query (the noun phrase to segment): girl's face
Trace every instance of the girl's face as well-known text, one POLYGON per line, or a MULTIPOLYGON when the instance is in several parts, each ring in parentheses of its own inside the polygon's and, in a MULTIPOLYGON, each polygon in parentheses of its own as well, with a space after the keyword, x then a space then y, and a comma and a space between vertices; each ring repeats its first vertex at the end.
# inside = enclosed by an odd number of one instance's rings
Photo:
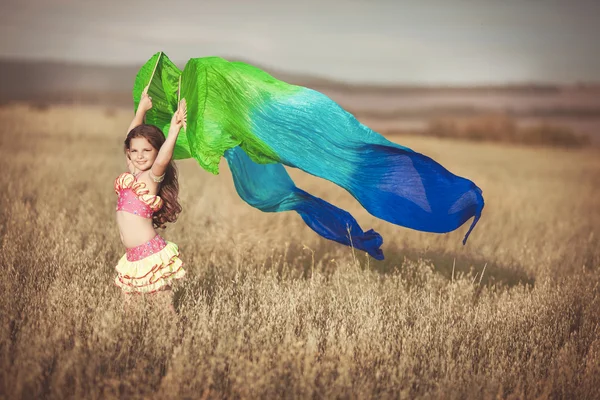
POLYGON ((130 147, 128 151, 129 156, 133 163, 134 163, 135 167, 143 171, 147 170, 151 168, 158 153, 158 150, 155 149, 146 138, 141 137, 137 137, 130 140, 130 147))

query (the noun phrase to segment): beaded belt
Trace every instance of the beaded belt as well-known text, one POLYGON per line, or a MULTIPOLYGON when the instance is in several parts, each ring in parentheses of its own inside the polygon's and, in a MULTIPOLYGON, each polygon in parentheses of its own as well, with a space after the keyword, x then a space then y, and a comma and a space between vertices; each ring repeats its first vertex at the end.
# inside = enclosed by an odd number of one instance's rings
POLYGON ((126 256, 128 261, 137 261, 156 253, 162 250, 167 244, 164 238, 163 239, 158 233, 154 238, 147 242, 135 247, 131 248, 127 248, 126 256))

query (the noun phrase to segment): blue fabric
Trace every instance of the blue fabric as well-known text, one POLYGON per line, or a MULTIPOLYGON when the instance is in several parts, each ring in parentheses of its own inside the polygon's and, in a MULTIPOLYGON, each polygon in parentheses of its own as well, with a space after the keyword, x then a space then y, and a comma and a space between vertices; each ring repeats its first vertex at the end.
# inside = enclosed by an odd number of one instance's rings
POLYGON ((463 239, 463 245, 480 218, 484 205, 482 191, 470 180, 455 175, 432 159, 403 146, 391 142, 361 123, 336 103, 320 92, 306 88, 286 99, 274 98, 253 110, 250 116, 252 133, 274 150, 284 165, 295 167, 319 177, 329 180, 346 189, 374 216, 395 224, 422 231, 444 233, 455 230, 472 217, 474 221, 463 239))
POLYGON ((252 206, 266 212, 276 212, 294 210, 299 213, 307 225, 320 235, 328 239, 365 251, 376 259, 380 260, 384 258, 380 247, 383 241, 381 235, 372 230, 364 232, 351 214, 335 206, 296 187, 282 164, 257 164, 238 146, 225 152, 225 156, 232 174, 235 187, 241 198, 252 206))

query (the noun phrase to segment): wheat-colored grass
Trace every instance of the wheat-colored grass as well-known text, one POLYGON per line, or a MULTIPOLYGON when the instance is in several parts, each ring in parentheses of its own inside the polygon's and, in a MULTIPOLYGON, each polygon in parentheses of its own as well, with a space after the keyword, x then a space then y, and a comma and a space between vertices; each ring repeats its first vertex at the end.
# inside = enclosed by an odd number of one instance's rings
POLYGON ((0 332, 0 398, 92 399, 97 398, 488 398, 600 398, 600 156, 592 150, 559 150, 408 137, 392 138, 435 159, 454 172, 474 180, 483 190, 486 201, 483 217, 465 247, 460 242, 468 226, 446 235, 412 231, 380 221, 367 214, 350 195, 331 183, 291 170, 297 185, 352 212, 365 229, 374 228, 384 236, 385 262, 370 260, 362 253, 318 237, 295 213, 265 214, 248 206, 237 196, 225 162, 218 177, 203 171, 192 159, 179 162, 182 216, 162 234, 179 245, 188 275, 174 291, 178 318, 159 306, 143 303, 123 314, 120 293, 112 283, 115 263, 124 252, 115 225, 113 179, 126 168, 121 147, 131 112, 79 107, 30 108, 23 104, 0 108, 0 332))
POLYGON ((590 146, 592 141, 590 136, 580 134, 567 127, 547 123, 530 126, 519 126, 518 120, 504 113, 485 113, 456 118, 437 118, 432 120, 422 134, 436 137, 465 139, 470 140, 554 146, 559 147, 569 147, 573 148, 590 146))

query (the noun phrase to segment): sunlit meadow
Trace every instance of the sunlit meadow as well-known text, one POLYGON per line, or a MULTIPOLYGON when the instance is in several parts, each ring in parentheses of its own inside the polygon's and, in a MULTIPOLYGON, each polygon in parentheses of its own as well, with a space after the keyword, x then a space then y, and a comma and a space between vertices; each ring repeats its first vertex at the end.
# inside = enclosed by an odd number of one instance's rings
POLYGON ((0 351, 0 399, 85 399, 309 398, 600 398, 600 153, 593 149, 566 149, 472 142, 398 135, 389 138, 430 156, 453 172, 471 179, 482 188, 486 204, 482 218, 464 247, 461 242, 469 224, 445 235, 412 231, 373 218, 346 192, 330 183, 291 169, 296 185, 351 212, 365 230, 373 228, 383 234, 385 261, 370 260, 365 253, 325 240, 310 230, 296 213, 263 213, 244 203, 236 193, 225 161, 217 177, 201 169, 193 160, 179 161, 181 216, 161 234, 179 245, 188 275, 174 288, 176 315, 144 298, 125 314, 119 290, 113 284, 116 262, 124 253, 115 222, 114 178, 126 169, 122 146, 131 112, 115 109, 58 106, 34 107, 23 104, 0 107, 0 351))

